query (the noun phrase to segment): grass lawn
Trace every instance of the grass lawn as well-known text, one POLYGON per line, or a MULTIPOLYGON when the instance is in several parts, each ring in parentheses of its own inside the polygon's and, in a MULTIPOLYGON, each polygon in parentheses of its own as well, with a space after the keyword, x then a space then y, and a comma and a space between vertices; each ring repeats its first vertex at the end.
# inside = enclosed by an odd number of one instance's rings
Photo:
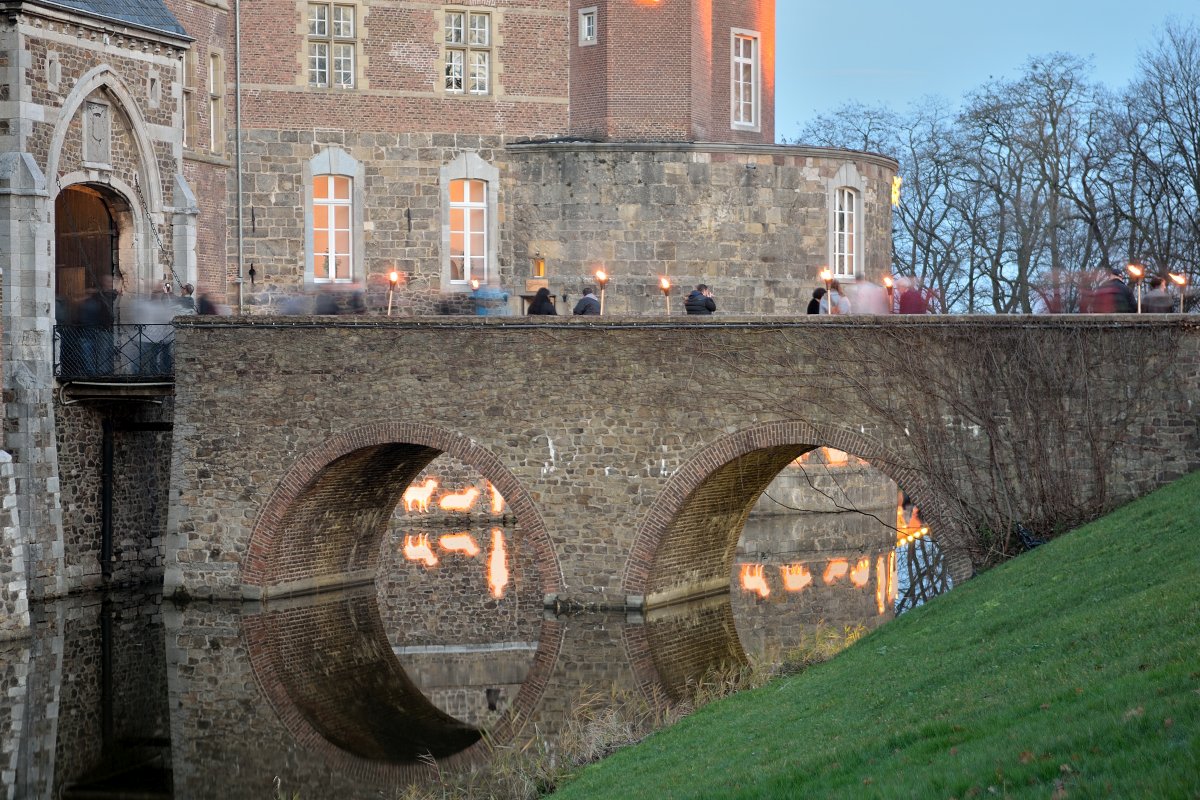
POLYGON ((555 794, 554 798, 890 798, 1200 798, 1200 476, 1199 472, 966 583, 933 602, 881 627, 830 661, 797 675, 707 706, 676 725, 583 770, 555 794))

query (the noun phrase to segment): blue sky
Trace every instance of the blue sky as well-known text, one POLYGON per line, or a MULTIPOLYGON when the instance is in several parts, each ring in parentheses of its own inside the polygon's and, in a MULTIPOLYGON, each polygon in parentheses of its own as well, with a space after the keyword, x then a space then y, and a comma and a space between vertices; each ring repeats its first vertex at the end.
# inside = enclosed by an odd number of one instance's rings
POLYGON ((1061 50, 1094 59, 1094 77, 1113 88, 1125 85, 1135 71, 1139 51, 1151 45, 1157 32, 1170 15, 1183 20, 1200 21, 1200 4, 1195 0, 1009 0, 1002 4, 965 0, 911 0, 907 2, 863 0, 853 4, 796 0, 777 0, 776 138, 794 138, 800 126, 813 117, 852 101, 902 108, 928 94, 939 94, 956 104, 966 92, 994 77, 1017 77, 1027 57, 1061 50))

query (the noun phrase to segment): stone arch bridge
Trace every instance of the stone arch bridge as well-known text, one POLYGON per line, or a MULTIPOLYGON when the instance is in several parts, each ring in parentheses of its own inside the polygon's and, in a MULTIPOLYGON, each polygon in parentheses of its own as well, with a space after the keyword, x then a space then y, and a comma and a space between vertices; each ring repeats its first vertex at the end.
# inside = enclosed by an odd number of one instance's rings
POLYGON ((372 580, 381 538, 406 486, 438 455, 446 452, 475 468, 499 489, 538 560, 545 598, 610 608, 650 607, 725 591, 741 526, 759 494, 788 463, 813 447, 830 445, 866 459, 894 479, 922 507, 960 579, 994 555, 991 550, 1017 520, 1049 534, 1200 467, 1200 422, 1195 404, 1200 378, 1200 330, 1184 316, 1046 317, 570 318, 182 318, 177 321, 177 379, 165 591, 190 597, 269 598, 372 580))

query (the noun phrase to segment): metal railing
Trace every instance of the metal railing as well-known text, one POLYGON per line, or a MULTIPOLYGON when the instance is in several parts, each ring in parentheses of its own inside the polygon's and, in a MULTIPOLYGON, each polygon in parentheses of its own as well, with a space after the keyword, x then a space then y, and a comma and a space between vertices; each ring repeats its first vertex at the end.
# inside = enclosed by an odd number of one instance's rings
POLYGON ((174 327, 169 323, 159 324, 125 324, 104 326, 56 325, 54 331, 54 369, 56 378, 63 381, 112 381, 133 383, 174 379, 174 327))

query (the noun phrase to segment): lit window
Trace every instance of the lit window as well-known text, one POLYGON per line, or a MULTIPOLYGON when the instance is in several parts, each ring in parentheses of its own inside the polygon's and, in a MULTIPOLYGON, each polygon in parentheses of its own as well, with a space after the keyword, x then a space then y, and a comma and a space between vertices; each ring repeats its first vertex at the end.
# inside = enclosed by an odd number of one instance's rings
POLYGON ((312 211, 313 217, 313 279, 319 283, 350 282, 352 274, 352 238, 351 231, 352 209, 352 180, 348 177, 336 175, 315 175, 313 181, 312 211))
POLYGON ((209 149, 216 154, 224 151, 224 115, 223 102, 225 85, 223 59, 221 53, 211 53, 209 61, 208 86, 209 92, 209 149))
POLYGON ((444 88, 447 93, 485 95, 490 93, 491 59, 491 18, 489 14, 464 11, 446 11, 444 17, 444 36, 445 42, 444 59, 445 67, 444 88))
POLYGON ((355 6, 329 3, 309 3, 308 11, 308 84, 315 87, 354 88, 357 41, 355 6))
POLYGON ((834 243, 833 258, 835 266, 835 274, 840 277, 852 277, 856 275, 856 226, 857 192, 847 187, 839 187, 834 194, 835 201, 834 216, 834 243))
POLYGON ((469 179, 450 180, 450 216, 449 235, 450 283, 455 284, 469 283, 472 279, 487 282, 487 185, 485 181, 469 179))
POLYGON ((590 7, 579 10, 578 35, 578 42, 580 46, 596 44, 598 40, 597 19, 598 8, 594 7, 590 7))
POLYGON ((734 31, 731 46, 731 120, 733 128, 740 129, 758 130, 760 126, 759 113, 759 39, 757 33, 734 31))

